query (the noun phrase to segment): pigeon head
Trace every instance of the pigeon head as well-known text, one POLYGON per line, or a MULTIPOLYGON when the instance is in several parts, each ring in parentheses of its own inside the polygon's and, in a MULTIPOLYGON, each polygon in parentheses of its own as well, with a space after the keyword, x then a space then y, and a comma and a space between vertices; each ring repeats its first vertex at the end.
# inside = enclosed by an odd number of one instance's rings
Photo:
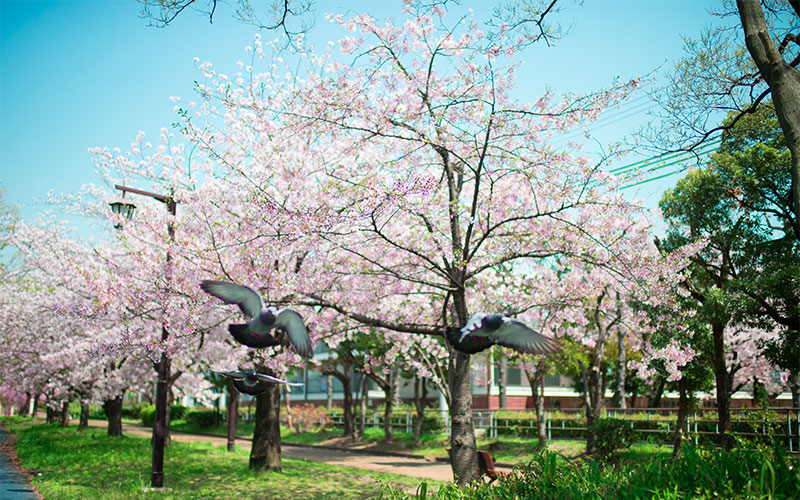
POLYGON ((274 313, 271 309, 265 308, 260 311, 259 316, 260 321, 267 325, 273 325, 276 320, 274 313))

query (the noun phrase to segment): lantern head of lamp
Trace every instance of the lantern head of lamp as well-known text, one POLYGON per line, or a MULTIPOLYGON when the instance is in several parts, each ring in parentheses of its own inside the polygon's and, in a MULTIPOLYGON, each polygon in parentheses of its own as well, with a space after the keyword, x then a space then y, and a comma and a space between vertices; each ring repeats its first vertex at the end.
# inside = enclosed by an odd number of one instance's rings
MULTIPOLYGON (((113 213, 122 215, 126 221, 130 221, 132 219, 135 208, 135 204, 128 203, 124 201, 117 201, 109 204, 113 213)), ((121 229, 122 225, 117 223, 114 228, 121 229)))

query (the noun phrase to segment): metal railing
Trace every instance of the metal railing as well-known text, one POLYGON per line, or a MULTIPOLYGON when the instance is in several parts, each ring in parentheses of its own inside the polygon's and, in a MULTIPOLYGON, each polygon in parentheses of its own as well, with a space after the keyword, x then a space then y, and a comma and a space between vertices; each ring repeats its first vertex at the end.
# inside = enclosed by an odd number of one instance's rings
MULTIPOLYGON (((800 453, 800 408, 775 407, 762 409, 731 409, 731 434, 742 438, 775 439, 786 444, 789 453, 800 453)), ((640 440, 654 440, 664 442, 671 440, 677 420, 677 408, 645 408, 615 409, 603 410, 600 418, 615 418, 628 421, 640 440)), ((473 427, 490 438, 506 435, 537 437, 537 420, 534 410, 473 410, 473 427)), ((572 438, 583 438, 586 431, 585 408, 549 409, 544 411, 545 427, 549 439, 572 438)), ((714 408, 703 408, 686 416, 686 433, 696 443, 714 441, 719 432, 719 425, 714 408)), ((424 413, 423 431, 443 431, 449 433, 451 422, 447 410, 428 409, 424 413)), ((415 411, 395 410, 391 424, 394 429, 411 433, 415 420, 419 418, 415 411)), ((367 410, 366 427, 383 428, 384 415, 382 410, 367 410)), ((342 426, 344 421, 343 411, 335 411, 327 415, 327 425, 342 426)), ((356 424, 360 421, 360 413, 354 413, 356 424)))

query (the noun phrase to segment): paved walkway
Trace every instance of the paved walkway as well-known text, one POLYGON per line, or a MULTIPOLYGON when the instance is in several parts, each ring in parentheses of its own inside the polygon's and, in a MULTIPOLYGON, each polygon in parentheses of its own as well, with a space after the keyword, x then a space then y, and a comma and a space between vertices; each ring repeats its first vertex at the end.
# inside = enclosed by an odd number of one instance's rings
MULTIPOLYGON (((449 463, 421 458, 415 458, 404 456, 389 456, 306 445, 294 445, 290 443, 282 442, 281 446, 282 456, 295 459, 305 459, 367 470, 400 474, 406 475, 422 479, 431 479, 445 481, 453 481, 452 469, 449 463)), ((220 446, 227 446, 227 438, 178 432, 173 430, 171 434, 173 440, 180 442, 207 442, 220 446)), ((123 423, 123 434, 149 436, 153 432, 148 428, 123 423)), ((90 420, 89 426, 106 427, 107 422, 103 420, 90 420)), ((252 440, 248 438, 237 437, 237 444, 248 443, 252 440)), ((509 471, 512 469, 498 467, 498 470, 509 471)))
POLYGON ((9 450, 11 439, 11 434, 0 425, 0 499, 5 500, 38 500, 41 498, 34 490, 27 476, 17 468, 14 464, 11 453, 14 450, 9 450))

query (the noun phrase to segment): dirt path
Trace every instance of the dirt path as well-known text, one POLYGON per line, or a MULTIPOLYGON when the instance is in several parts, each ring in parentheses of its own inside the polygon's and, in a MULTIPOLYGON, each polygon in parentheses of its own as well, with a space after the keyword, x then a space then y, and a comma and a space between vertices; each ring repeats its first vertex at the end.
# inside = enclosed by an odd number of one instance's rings
MULTIPOLYGON (((452 470, 449 463, 424 459, 396 456, 386 456, 357 452, 309 446, 293 445, 289 443, 282 443, 281 449, 283 457, 298 459, 305 459, 373 471, 401 474, 424 479, 431 479, 445 481, 453 481, 452 470)), ((207 442, 217 446, 227 446, 227 439, 222 437, 192 434, 172 431, 172 439, 181 442, 207 442)), ((123 433, 131 435, 150 436, 152 432, 149 428, 123 423, 123 433)), ((90 420, 89 426, 106 428, 107 422, 102 420, 90 420)), ((237 444, 249 446, 250 438, 237 438, 237 444)), ((510 469, 497 468, 508 472, 510 469)))

